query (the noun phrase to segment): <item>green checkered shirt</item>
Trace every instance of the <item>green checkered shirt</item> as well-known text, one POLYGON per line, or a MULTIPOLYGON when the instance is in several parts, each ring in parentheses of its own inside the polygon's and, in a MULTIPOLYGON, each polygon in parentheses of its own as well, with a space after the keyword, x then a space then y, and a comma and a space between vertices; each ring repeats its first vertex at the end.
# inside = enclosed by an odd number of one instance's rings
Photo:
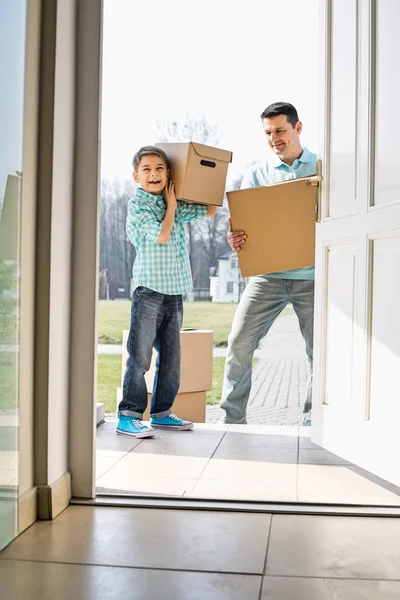
POLYGON ((160 244, 158 240, 166 210, 166 204, 163 196, 148 194, 139 187, 134 196, 128 203, 128 211, 126 223, 126 231, 129 238, 136 250, 136 256, 133 267, 133 277, 134 287, 143 286, 164 294, 177 295, 189 292, 193 289, 193 285, 188 250, 185 237, 184 222, 197 221, 207 217, 207 206, 178 201, 174 224, 170 236, 169 241, 165 244, 160 244))

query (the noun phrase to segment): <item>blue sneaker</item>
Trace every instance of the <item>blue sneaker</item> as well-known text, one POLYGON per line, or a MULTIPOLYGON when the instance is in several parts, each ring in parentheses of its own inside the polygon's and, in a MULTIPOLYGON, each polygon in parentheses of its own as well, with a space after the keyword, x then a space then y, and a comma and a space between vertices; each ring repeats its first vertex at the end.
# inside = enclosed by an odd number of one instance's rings
POLYGON ((191 430, 194 426, 192 422, 178 418, 175 414, 172 413, 167 416, 162 418, 154 418, 154 417, 150 419, 151 426, 158 429, 179 430, 191 430))
POLYGON ((155 432, 153 428, 143 425, 141 420, 133 417, 125 416, 121 416, 119 420, 116 430, 117 434, 136 438, 140 438, 153 437, 155 432))
POLYGON ((311 421, 311 411, 306 412, 308 413, 303 413, 303 420, 302 425, 304 426, 311 427, 312 422, 311 421))

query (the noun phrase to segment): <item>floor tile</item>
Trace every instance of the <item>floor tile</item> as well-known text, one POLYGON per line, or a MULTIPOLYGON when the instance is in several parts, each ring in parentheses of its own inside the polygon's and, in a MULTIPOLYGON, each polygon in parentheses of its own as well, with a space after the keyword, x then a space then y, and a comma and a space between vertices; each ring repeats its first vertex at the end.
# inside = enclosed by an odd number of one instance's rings
POLYGON ((157 431, 155 437, 147 443, 138 445, 133 452, 137 454, 157 454, 167 456, 172 455, 180 455, 186 457, 210 458, 220 443, 226 432, 224 431, 208 431, 203 429, 184 432, 164 431, 157 431))
POLYGON ((112 469, 96 481, 96 488, 98 493, 118 493, 161 496, 159 495, 176 496, 180 497, 192 491, 198 480, 196 479, 191 479, 160 477, 156 478, 146 477, 139 478, 133 473, 128 474, 122 480, 119 474, 115 475, 112 469))
POLYGON ((328 579, 317 579, 266 577, 264 580, 262 594, 260 600, 397 600, 400 596, 400 582, 374 581, 367 581, 328 579))
MULTIPOLYGON (((6 486, 14 482, 18 476, 18 470, 16 469, 4 469, 0 467, 0 486, 6 486)), ((1 464, 1 456, 0 458, 0 466, 1 464)))
POLYGON ((314 449, 321 449, 321 447, 315 444, 311 441, 311 428, 309 427, 299 427, 299 446, 300 450, 302 448, 307 449, 305 448, 314 449))
POLYGON ((119 435, 116 434, 115 430, 109 431, 105 430, 97 433, 96 438, 96 450, 115 451, 121 451, 128 452, 134 448, 138 445, 145 442, 147 443, 151 440, 147 439, 143 440, 119 435))
POLYGON ((263 448, 293 448, 297 449, 298 445, 298 436, 281 435, 275 434, 265 435, 255 434, 251 435, 239 433, 233 433, 228 431, 223 440, 224 443, 233 445, 262 447, 263 448))
POLYGON ((347 465, 352 464, 347 461, 336 455, 326 450, 319 448, 316 445, 314 449, 308 448, 304 448, 300 447, 299 452, 299 464, 315 464, 338 465, 347 465))
POLYGON ((147 569, 133 569, 106 567, 10 561, 0 561, 0 577, 2 588, 6 593, 7 600, 21 600, 28 598, 47 600, 201 600, 258 600, 261 583, 261 576, 171 571, 159 571, 147 569), (20 577, 23 569, 24 576, 20 577))
POLYGON ((392 518, 384 518, 284 515, 273 515, 267 561, 266 575, 332 578, 400 579, 400 519, 392 518))
POLYGON ((218 431, 224 432, 228 431, 230 425, 222 423, 196 423, 195 426, 195 430, 218 431))
POLYGON ((212 458, 208 463, 201 476, 203 479, 214 479, 239 481, 242 479, 260 481, 273 485, 277 485, 281 482, 291 486, 297 482, 297 465, 272 462, 263 462, 240 460, 231 460, 212 458))
POLYGON ((376 484, 380 487, 387 490, 392 492, 400 497, 400 487, 393 484, 371 473, 366 470, 354 465, 352 465, 347 468, 365 479, 371 482, 376 484))
POLYGON ((70 506, 52 522, 37 522, 18 538, 0 555, 0 559, 20 559, 50 562, 63 562, 115 566, 130 566, 141 567, 251 574, 262 574, 271 515, 259 514, 231 513, 192 511, 70 506))
POLYGON ((0 468, 7 470, 18 470, 18 452, 9 450, 2 450, 0 453, 0 468))
POLYGON ((269 482, 241 480, 237 481, 227 480, 208 479, 200 478, 195 484, 191 490, 185 492, 184 496, 194 498, 221 499, 230 501, 235 500, 287 502, 297 502, 295 478, 293 478, 292 484, 288 485, 284 480, 274 484, 269 482))
POLYGON ((261 463, 253 461, 229 460, 213 459, 212 458, 191 492, 185 494, 184 496, 199 497, 216 498, 232 499, 236 500, 240 499, 272 501, 287 501, 294 502, 297 498, 297 466, 277 463, 261 463))
MULTIPOLYGON (((0 436, 0 451, 18 451, 18 438, 16 434, 14 433, 7 433, 9 434, 0 436)), ((0 465, 1 463, 1 458, 0 460, 0 465)))
POLYGON ((2 413, 0 411, 0 427, 3 432, 5 428, 9 428, 10 431, 15 429, 18 428, 19 420, 18 414, 2 413))
MULTIPOLYGON (((122 483, 126 481, 134 481, 135 479, 160 478, 196 479, 200 476, 208 462, 208 458, 193 457, 182 455, 171 455, 140 453, 130 452, 121 458, 109 472, 110 477, 122 483)), ((151 440, 144 440, 148 443, 151 440)))
POLYGON ((255 435, 268 437, 272 436, 288 438, 289 442, 294 442, 297 446, 297 440, 299 433, 299 426, 269 425, 246 424, 248 425, 229 425, 228 433, 239 433, 251 437, 255 435))
POLYGON ((96 432, 97 433, 105 431, 115 431, 118 421, 118 419, 109 419, 105 418, 107 419, 97 427, 96 432))
POLYGON ((271 447, 266 447, 254 445, 247 445, 241 441, 236 445, 224 441, 221 442, 212 459, 236 460, 262 462, 265 463, 281 463, 295 465, 297 464, 297 448, 271 447))
POLYGON ((298 502, 336 503, 384 505, 400 505, 400 497, 396 494, 362 476, 347 466, 321 465, 302 465, 298 466, 298 502))
POLYGON ((96 453, 96 480, 97 480, 111 469, 124 455, 124 453, 116 453, 112 456, 101 456, 96 453))
MULTIPOLYGON (((18 435, 18 428, 11 426, 0 425, 0 439, 8 435, 13 434, 16 436, 18 435)), ((0 424, 1 422, 1 415, 0 417, 0 424)))

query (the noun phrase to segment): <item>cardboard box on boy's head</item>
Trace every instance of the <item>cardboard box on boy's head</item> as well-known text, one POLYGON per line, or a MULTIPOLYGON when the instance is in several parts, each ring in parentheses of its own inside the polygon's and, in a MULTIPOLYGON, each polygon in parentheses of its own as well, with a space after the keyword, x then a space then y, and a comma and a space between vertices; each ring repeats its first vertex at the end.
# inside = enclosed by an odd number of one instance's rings
POLYGON ((186 142, 184 143, 156 143, 155 146, 161 148, 167 155, 171 165, 170 177, 174 184, 177 199, 189 202, 218 206, 222 206, 224 197, 228 166, 232 159, 232 152, 195 142, 186 142))

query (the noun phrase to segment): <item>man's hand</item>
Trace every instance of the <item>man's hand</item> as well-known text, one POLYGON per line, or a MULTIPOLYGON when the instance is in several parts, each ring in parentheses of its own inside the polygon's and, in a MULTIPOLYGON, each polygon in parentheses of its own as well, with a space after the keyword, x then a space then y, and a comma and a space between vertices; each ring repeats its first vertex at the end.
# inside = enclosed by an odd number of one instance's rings
POLYGON ((165 188, 164 193, 165 200, 167 205, 167 209, 176 210, 177 206, 177 202, 175 192, 173 181, 169 180, 165 188))
POLYGON ((245 242, 247 237, 244 231, 232 231, 232 225, 231 218, 228 218, 229 227, 229 231, 227 235, 227 240, 233 251, 238 252, 240 251, 241 247, 245 242))

